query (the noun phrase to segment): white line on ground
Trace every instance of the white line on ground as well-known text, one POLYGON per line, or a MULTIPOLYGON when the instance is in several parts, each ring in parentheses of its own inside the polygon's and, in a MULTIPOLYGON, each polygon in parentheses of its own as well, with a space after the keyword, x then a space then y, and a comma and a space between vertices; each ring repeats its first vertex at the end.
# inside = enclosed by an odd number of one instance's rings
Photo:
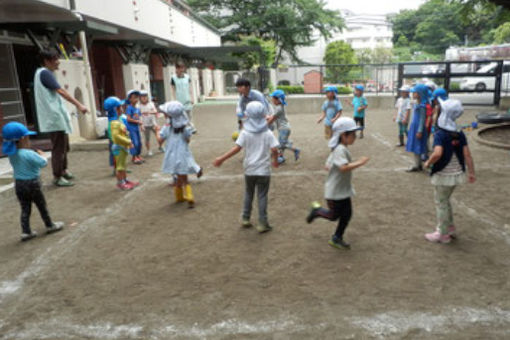
MULTIPOLYGON (((393 149, 394 148, 392 144, 380 134, 378 133, 373 133, 369 135, 385 146, 391 149, 393 149)), ((399 153, 395 154, 400 158, 406 163, 410 165, 413 165, 414 163, 410 158, 405 156, 405 155, 399 153)))

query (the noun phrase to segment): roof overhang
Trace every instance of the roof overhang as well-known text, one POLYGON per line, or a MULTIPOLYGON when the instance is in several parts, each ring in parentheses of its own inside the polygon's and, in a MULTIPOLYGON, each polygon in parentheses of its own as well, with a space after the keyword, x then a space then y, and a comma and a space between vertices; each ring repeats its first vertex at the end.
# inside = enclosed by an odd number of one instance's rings
POLYGON ((0 24, 0 29, 17 31, 22 30, 31 30, 35 32, 50 31, 58 29, 65 33, 72 33, 80 31, 84 31, 92 35, 113 35, 118 34, 119 30, 113 26, 93 21, 80 21, 77 20, 73 21, 61 21, 39 22, 31 22, 27 23, 21 22, 9 22, 0 24))
POLYGON ((78 19, 68 8, 50 4, 42 1, 28 0, 2 0, 0 3, 0 23, 16 23, 39 22, 71 21, 78 21, 78 19))

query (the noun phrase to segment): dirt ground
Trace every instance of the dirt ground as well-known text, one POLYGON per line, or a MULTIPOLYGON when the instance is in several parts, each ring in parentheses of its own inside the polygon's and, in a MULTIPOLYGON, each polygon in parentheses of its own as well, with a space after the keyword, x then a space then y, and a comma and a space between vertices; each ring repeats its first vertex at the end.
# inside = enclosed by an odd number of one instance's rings
POLYGON ((483 138, 489 141, 504 144, 508 144, 510 140, 510 125, 503 125, 496 129, 494 129, 486 130, 481 136, 481 138, 483 138))
MULTIPOLYGON (((371 158, 367 166, 356 171, 353 180, 357 195, 354 199, 354 215, 345 236, 352 245, 350 252, 329 248, 327 241, 337 225, 320 219, 308 226, 305 221, 310 202, 322 198, 325 173, 322 169, 328 153, 321 126, 315 124, 316 114, 291 115, 292 139, 302 150, 302 159, 296 163, 292 160, 274 171, 270 191, 269 215, 274 231, 260 236, 255 230, 242 230, 239 225, 243 190, 242 157, 238 156, 217 169, 211 166, 213 158, 232 147, 230 136, 235 126, 234 106, 226 111, 219 105, 203 105, 195 113, 199 133, 192 142, 193 154, 205 170, 205 177, 193 183, 197 203, 194 211, 175 204, 167 176, 160 175, 161 153, 149 158, 143 166, 131 166, 132 177, 141 181, 141 186, 132 192, 119 192, 107 165, 107 152, 73 152, 70 156, 71 170, 79 177, 74 188, 57 189, 50 185, 50 170, 44 169, 45 194, 54 220, 63 220, 69 226, 59 234, 39 237, 27 243, 19 243, 19 207, 14 197, 0 199, 0 339, 379 339, 502 339, 510 337, 510 153, 477 144, 468 134, 477 169, 477 183, 459 187, 454 194, 453 205, 460 238, 449 246, 425 242, 423 235, 435 228, 433 189, 426 174, 410 174, 403 172, 411 163, 411 156, 395 146, 397 129, 390 110, 368 110, 366 138, 356 142, 351 149, 354 159, 365 154, 371 158)), ((32 227, 43 233, 42 223, 34 207, 32 227)), ((463 124, 473 120, 476 110, 470 110, 460 119, 463 124)))

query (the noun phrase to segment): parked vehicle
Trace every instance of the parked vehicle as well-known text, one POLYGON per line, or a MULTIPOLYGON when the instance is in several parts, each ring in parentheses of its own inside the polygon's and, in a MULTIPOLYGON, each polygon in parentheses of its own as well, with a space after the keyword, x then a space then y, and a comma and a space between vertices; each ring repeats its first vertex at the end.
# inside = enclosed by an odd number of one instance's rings
MULTIPOLYGON (((463 78, 460 82, 460 90, 474 90, 482 92, 488 89, 493 90, 495 87, 495 76, 487 76, 485 77, 481 76, 479 77, 467 77, 463 78)), ((510 61, 504 61, 502 75, 502 81, 501 86, 502 90, 507 89, 509 85, 510 71, 510 61)), ((497 63, 494 62, 487 64, 476 71, 476 72, 481 74, 486 73, 490 73, 495 74, 497 66, 497 63)))

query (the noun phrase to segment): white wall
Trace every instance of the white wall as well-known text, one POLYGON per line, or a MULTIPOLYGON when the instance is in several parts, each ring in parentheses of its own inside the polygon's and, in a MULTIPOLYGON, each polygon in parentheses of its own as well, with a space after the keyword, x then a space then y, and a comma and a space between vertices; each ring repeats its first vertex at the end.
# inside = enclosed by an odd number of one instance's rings
POLYGON ((197 104, 199 100, 201 95, 200 90, 200 86, 199 71, 196 67, 192 67, 188 69, 188 74, 190 75, 193 89, 193 102, 197 104))
POLYGON ((217 96, 221 97, 224 96, 225 92, 225 85, 223 71, 218 69, 213 71, 213 86, 217 96))

